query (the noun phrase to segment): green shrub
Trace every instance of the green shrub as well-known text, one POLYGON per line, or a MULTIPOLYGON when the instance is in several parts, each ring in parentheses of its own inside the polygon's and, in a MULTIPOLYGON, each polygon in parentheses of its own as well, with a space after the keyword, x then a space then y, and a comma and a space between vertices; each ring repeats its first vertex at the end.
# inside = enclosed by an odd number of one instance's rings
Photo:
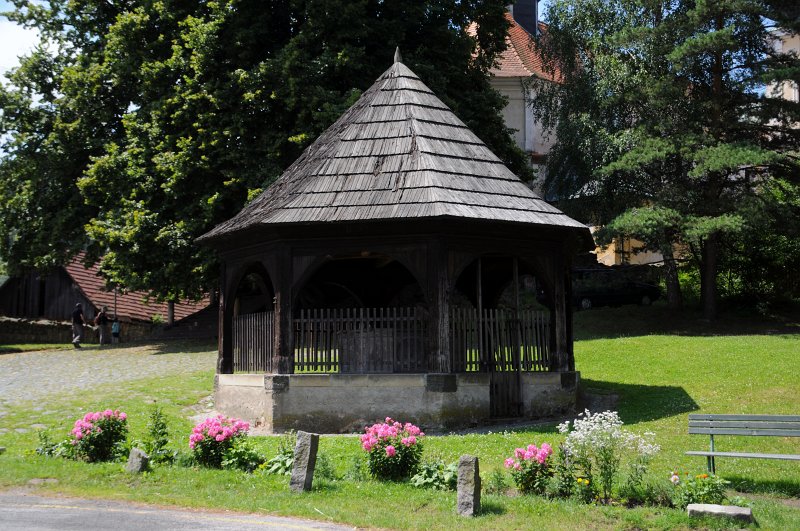
POLYGON ((169 443, 169 433, 166 421, 166 417, 160 407, 155 407, 151 413, 147 426, 149 438, 143 444, 143 448, 150 458, 150 462, 155 464, 166 463, 168 464, 174 462, 176 455, 176 451, 171 451, 166 448, 169 443))
POLYGON ((47 430, 41 430, 37 433, 39 444, 35 450, 36 454, 48 457, 58 457, 71 459, 75 459, 75 447, 72 443, 72 439, 67 439, 57 442, 53 442, 50 438, 50 432, 47 430))
POLYGON ((494 469, 490 474, 486 482, 485 491, 488 494, 494 494, 501 495, 506 493, 509 487, 506 474, 505 474, 499 469, 494 469))
POLYGON ((411 477, 411 484, 417 487, 424 488, 431 488, 439 490, 455 490, 457 485, 458 467, 457 463, 446 464, 440 460, 423 462, 418 473, 411 477))
POLYGON ((123 412, 108 409, 101 412, 89 412, 82 418, 77 420, 72 431, 72 442, 76 458, 83 459, 90 462, 107 461, 117 458, 124 454, 125 448, 124 444, 127 438, 128 431, 127 422, 127 415, 123 412))
MULTIPOLYGON (((673 502, 675 506, 682 509, 693 503, 716 504, 721 504, 726 498, 725 493, 725 489, 729 482, 717 476, 705 474, 701 474, 691 478, 676 482, 673 502)), ((673 474, 673 478, 677 475, 673 474)))
POLYGON ((294 456, 294 447, 296 443, 296 437, 294 433, 290 431, 282 436, 277 455, 276 455, 258 468, 270 474, 291 475, 293 466, 294 456))
POLYGON ((315 479, 330 481, 335 481, 341 478, 334 471, 331 461, 326 454, 319 453, 317 456, 314 472, 315 479))
POLYGON ((222 468, 227 469, 241 470, 248 473, 252 472, 261 466, 265 461, 265 457, 255 449, 249 439, 242 437, 234 439, 233 443, 225 452, 221 464, 222 468))

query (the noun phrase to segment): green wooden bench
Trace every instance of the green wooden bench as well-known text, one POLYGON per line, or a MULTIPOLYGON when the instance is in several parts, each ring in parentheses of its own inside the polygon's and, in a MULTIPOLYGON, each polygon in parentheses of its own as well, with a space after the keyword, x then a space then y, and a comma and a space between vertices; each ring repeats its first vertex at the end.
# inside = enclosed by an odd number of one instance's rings
POLYGON ((800 415, 736 415, 714 414, 689 414, 688 425, 688 434, 704 434, 710 436, 710 451, 686 451, 687 455, 706 456, 707 460, 709 473, 715 474, 715 457, 754 458, 788 460, 800 460, 800 455, 790 454, 775 454, 740 452, 723 452, 715 450, 715 435, 800 437, 800 415))

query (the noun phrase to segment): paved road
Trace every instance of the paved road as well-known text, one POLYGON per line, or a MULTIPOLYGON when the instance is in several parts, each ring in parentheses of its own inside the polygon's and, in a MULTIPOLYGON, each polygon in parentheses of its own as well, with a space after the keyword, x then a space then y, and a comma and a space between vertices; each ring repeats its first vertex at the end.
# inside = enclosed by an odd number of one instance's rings
POLYGON ((270 530, 345 530, 354 528, 320 522, 290 518, 253 515, 240 513, 169 509, 116 501, 76 499, 72 498, 50 498, 24 493, 0 493, 0 529, 7 531, 41 531, 70 530, 93 531, 190 530, 194 529, 231 531, 270 530))
POLYGON ((62 394, 89 388, 96 385, 169 375, 190 373, 214 368, 217 354, 211 350, 195 352, 173 352, 180 347, 171 347, 173 351, 155 346, 135 346, 123 348, 85 348, 81 350, 57 350, 0 355, 0 411, 6 405, 11 405, 26 401, 35 401, 48 395, 62 394))

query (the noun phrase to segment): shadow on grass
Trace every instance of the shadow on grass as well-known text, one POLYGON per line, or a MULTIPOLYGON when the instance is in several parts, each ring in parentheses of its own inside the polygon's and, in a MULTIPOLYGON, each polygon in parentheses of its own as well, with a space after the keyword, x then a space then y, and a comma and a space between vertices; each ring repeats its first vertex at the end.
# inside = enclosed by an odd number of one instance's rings
POLYGON ((776 314, 764 316, 752 310, 735 309, 722 313, 717 320, 710 322, 703 319, 701 309, 689 307, 681 311, 672 311, 664 304, 658 304, 648 307, 631 305, 614 308, 598 308, 574 313, 574 331, 576 340, 608 339, 648 335, 706 336, 729 335, 800 335, 800 308, 791 306, 776 314))
POLYGON ((730 487, 739 492, 746 493, 781 495, 796 498, 800 497, 800 483, 791 481, 781 480, 752 480, 754 479, 734 475, 730 476, 723 473, 722 477, 731 482, 730 487))
POLYGON ((159 343, 142 343, 142 345, 149 345, 153 347, 152 355, 159 355, 181 353, 195 353, 212 351, 217 350, 218 346, 216 341, 212 340, 178 340, 159 343))
POLYGON ((582 407, 591 411, 617 410, 626 424, 632 424, 651 421, 699 410, 699 406, 682 387, 670 386, 626 384, 586 379, 582 379, 581 386, 582 407))
POLYGON ((501 515, 506 513, 506 508, 501 504, 495 501, 483 499, 482 498, 479 516, 501 515))

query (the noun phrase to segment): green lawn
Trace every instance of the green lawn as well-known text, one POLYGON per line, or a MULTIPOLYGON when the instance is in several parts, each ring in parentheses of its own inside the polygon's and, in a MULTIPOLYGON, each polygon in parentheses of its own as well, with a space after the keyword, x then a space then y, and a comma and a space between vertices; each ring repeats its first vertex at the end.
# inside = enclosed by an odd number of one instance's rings
MULTIPOLYGON (((712 327, 690 320, 665 323, 665 307, 592 310, 576 314, 576 363, 582 374, 584 391, 617 402, 621 417, 634 432, 654 431, 663 450, 650 468, 654 477, 666 479, 672 469, 696 474, 704 471, 705 459, 685 457, 684 450, 705 448, 709 442, 705 436, 687 436, 687 413, 799 413, 797 403, 800 392, 800 334, 792 334, 792 322, 721 321, 712 327), (641 319, 650 320, 661 335, 643 335, 641 319)), ((22 486, 34 478, 55 478, 59 482, 40 485, 40 489, 74 495, 127 499, 169 505, 223 508, 330 520, 363 527, 411 529, 450 529, 454 524, 455 494, 420 490, 404 485, 346 480, 319 483, 312 494, 290 495, 285 477, 163 467, 136 478, 124 474, 121 464, 85 464, 31 455, 37 441, 35 432, 15 433, 13 428, 43 423, 63 438, 76 418, 88 410, 117 406, 129 413, 132 438, 142 438, 151 403, 158 402, 169 416, 175 447, 185 447, 191 425, 188 408, 213 390, 213 374, 205 372, 186 377, 136 381, 120 388, 104 387, 73 397, 58 397, 24 407, 12 407, 0 420, 0 428, 13 430, 0 435, 0 446, 8 446, 8 452, 0 457, 0 487, 22 486)), ((553 502, 534 497, 484 496, 484 515, 459 523, 467 529, 653 528, 724 527, 730 523, 689 520, 680 510, 586 506, 571 502, 553 502)), ((800 465, 795 462, 720 459, 717 470, 749 498, 760 527, 767 529, 800 528, 800 465)), ((425 441, 425 455, 454 460, 464 452, 480 456, 484 478, 517 446, 533 442, 560 442, 552 424, 540 427, 492 433, 430 437, 425 441)), ((320 451, 328 457, 339 475, 347 473, 361 454, 356 437, 334 436, 321 439, 320 451)), ((800 441, 771 438, 726 438, 718 438, 717 448, 800 453, 800 441)), ((259 445, 269 457, 274 454, 280 440, 260 437, 259 445)))

